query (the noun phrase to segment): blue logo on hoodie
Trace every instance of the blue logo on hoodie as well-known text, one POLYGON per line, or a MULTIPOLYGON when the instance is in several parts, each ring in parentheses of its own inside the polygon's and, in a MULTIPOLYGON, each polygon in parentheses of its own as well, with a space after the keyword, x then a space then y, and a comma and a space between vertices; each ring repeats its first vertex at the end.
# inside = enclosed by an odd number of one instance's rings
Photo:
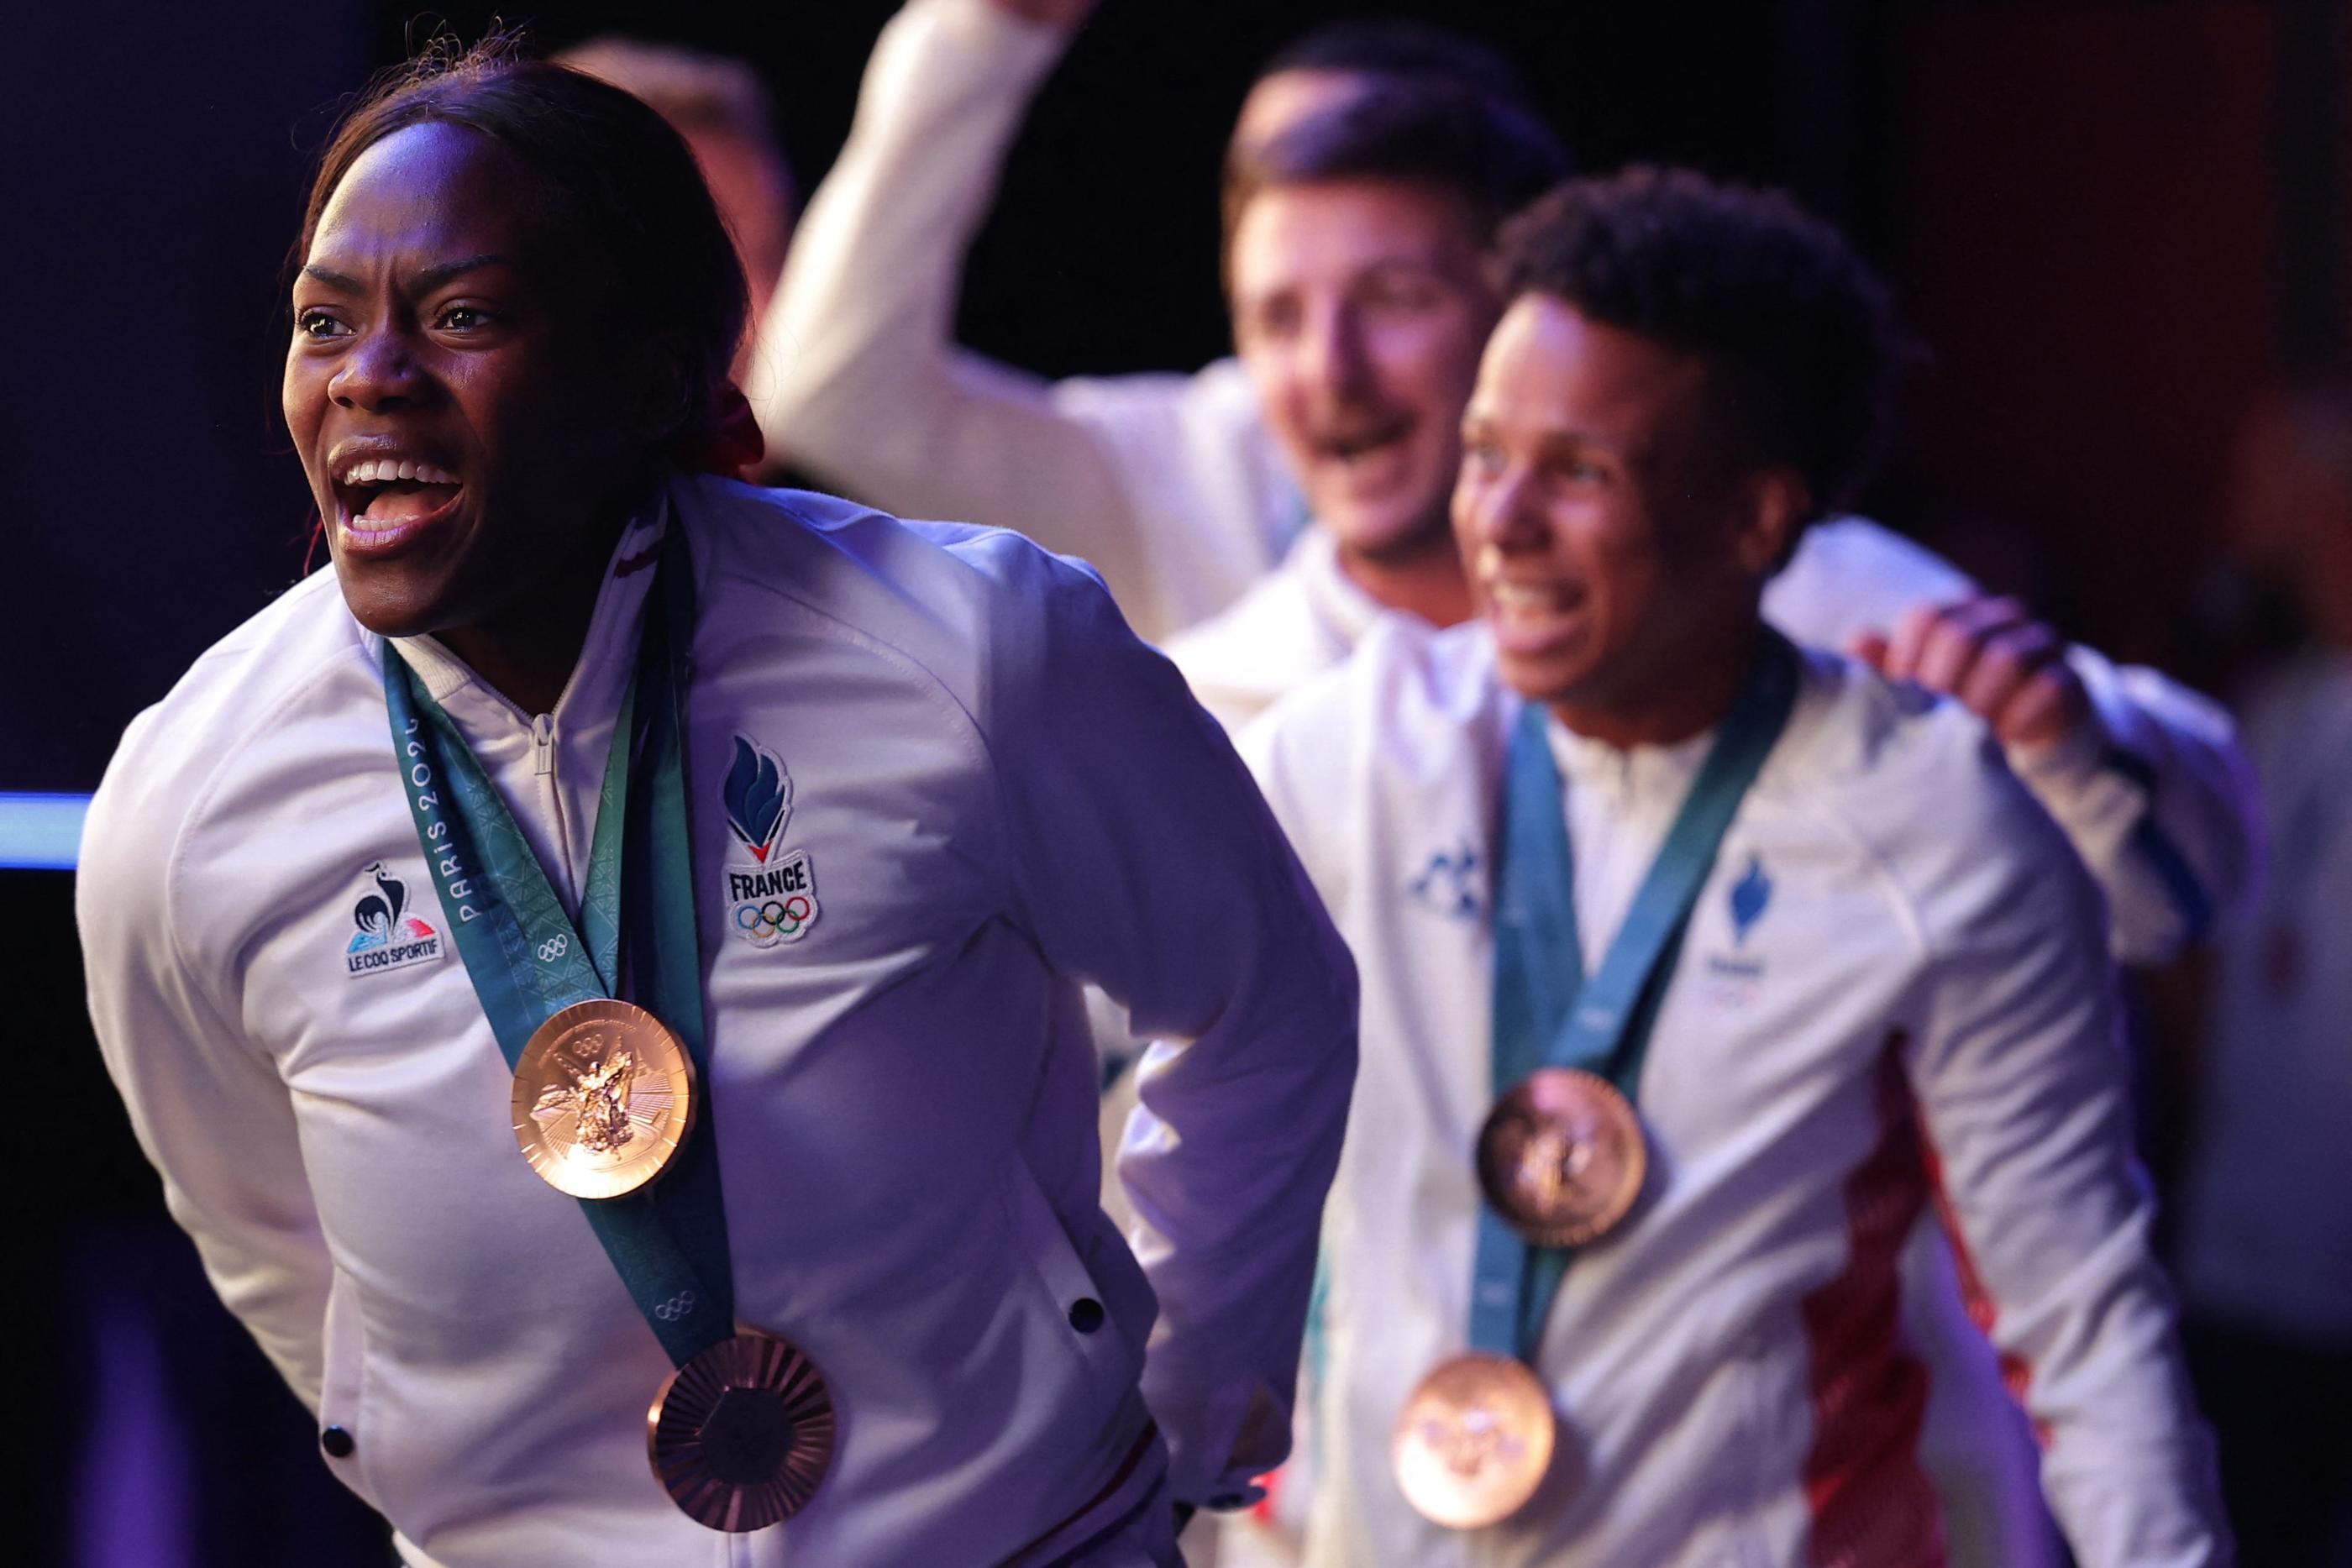
POLYGON ((735 736, 732 763, 723 786, 723 802, 730 829, 754 859, 764 865, 774 849, 791 810, 792 782, 777 757, 740 733, 735 736))
POLYGON ((1729 889, 1728 901, 1736 944, 1743 945, 1749 929, 1762 915, 1770 899, 1773 883, 1761 866, 1759 855, 1751 854, 1748 865, 1743 876, 1729 889))

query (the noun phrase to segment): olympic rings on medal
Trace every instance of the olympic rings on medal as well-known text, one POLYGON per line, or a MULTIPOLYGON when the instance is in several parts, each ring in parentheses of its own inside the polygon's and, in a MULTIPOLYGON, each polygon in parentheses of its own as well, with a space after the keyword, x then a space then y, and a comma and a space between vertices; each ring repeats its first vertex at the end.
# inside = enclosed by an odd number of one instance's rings
POLYGON ((746 902, 736 906, 733 917, 740 929, 761 940, 795 935, 810 917, 812 911, 810 901, 803 895, 796 894, 783 900, 772 899, 757 904, 746 902))

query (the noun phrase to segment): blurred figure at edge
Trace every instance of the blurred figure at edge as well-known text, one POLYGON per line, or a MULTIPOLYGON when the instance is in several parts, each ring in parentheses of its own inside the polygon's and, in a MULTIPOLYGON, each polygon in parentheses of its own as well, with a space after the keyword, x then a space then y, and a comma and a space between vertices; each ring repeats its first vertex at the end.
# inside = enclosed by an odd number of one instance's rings
POLYGON ((2352 386, 2339 382, 2286 387, 2258 403, 2242 426, 2231 514, 2232 554, 2267 588, 2281 591, 2302 624, 2302 646, 2251 682, 2238 710, 2266 800, 2276 851, 2259 901, 2224 931, 2213 969, 2199 1084, 2191 1098, 2176 1245, 2191 1364, 2220 1440, 2223 1487, 2247 1563, 2270 1568, 2340 1568, 2352 1563, 2352 1433, 2342 1414, 2352 1403, 2352 386))

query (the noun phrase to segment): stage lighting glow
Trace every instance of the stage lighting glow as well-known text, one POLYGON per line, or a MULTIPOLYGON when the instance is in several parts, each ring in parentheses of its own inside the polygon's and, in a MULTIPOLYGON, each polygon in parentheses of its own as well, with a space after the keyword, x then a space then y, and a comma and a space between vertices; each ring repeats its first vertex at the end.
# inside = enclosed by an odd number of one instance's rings
POLYGON ((79 839, 90 799, 88 795, 0 792, 0 868, 72 870, 77 866, 79 839))

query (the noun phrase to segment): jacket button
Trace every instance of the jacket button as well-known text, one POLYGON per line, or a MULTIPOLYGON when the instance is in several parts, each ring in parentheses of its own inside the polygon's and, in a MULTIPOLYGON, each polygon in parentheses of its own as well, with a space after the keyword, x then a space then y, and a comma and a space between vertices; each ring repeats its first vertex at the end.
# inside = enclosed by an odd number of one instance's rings
POLYGON ((320 1436, 320 1447, 329 1457, 339 1459, 348 1458, 355 1451, 355 1441, 352 1434, 343 1427, 338 1425, 326 1427, 320 1436))
POLYGON ((1067 1315, 1072 1327, 1081 1334, 1092 1334, 1102 1325, 1106 1316, 1105 1309, 1100 1302, 1091 1298, 1080 1298, 1070 1306, 1067 1315))

